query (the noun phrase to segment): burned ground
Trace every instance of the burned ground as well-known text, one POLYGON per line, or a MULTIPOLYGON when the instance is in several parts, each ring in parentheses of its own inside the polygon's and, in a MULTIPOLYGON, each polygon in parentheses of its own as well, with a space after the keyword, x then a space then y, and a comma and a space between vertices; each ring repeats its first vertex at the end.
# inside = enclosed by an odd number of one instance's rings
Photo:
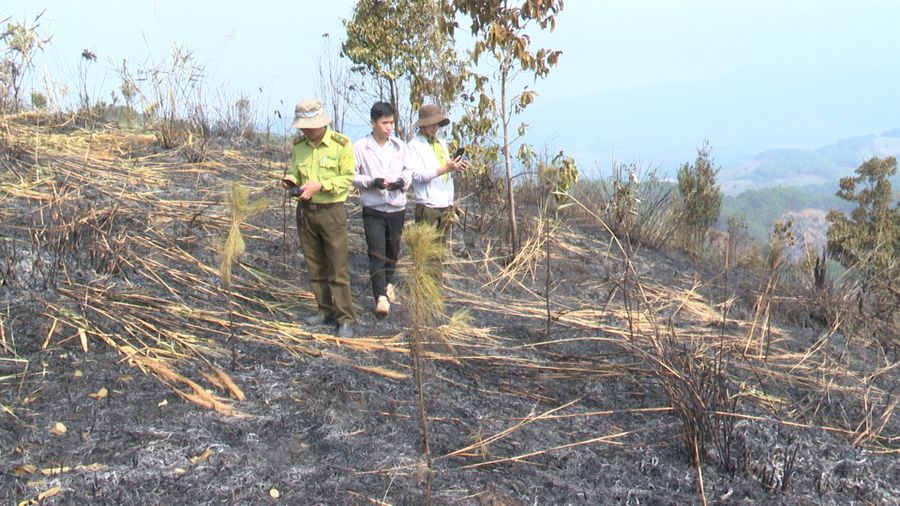
MULTIPOLYGON (((284 166, 285 148, 214 146, 203 163, 188 163, 179 152, 158 150, 150 137, 68 126, 39 127, 21 117, 6 118, 0 208, 3 332, 0 359, 0 496, 7 502, 34 501, 43 504, 269 504, 420 504, 426 472, 403 302, 387 321, 373 318, 358 205, 351 204, 351 271, 359 321, 354 340, 337 340, 329 327, 309 328, 297 323, 313 311, 291 213, 271 175, 284 166), (235 180, 245 184, 253 198, 270 197, 268 210, 241 226, 248 249, 235 269, 231 296, 222 287, 214 244, 230 223, 222 198, 235 180)), ((833 319, 827 327, 799 317, 813 301, 778 293, 771 318, 754 326, 763 279, 661 252, 617 245, 588 214, 573 213, 551 232, 526 214, 523 262, 507 265, 489 236, 458 228, 444 292, 449 312, 468 311, 469 326, 442 326, 445 339, 429 345, 425 384, 436 504, 684 504, 695 503, 890 504, 899 500, 897 354, 883 328, 853 326, 833 319), (548 250, 551 268, 549 289, 544 269, 548 250)))

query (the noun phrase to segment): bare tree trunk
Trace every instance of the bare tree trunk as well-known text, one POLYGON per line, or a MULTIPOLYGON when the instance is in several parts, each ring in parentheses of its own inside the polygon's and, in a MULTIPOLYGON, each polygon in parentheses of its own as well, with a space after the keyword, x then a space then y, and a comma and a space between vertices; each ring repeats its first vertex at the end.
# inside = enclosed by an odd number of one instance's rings
POLYGON ((399 113, 400 109, 398 99, 399 101, 399 92, 398 85, 395 79, 389 79, 390 91, 390 101, 395 111, 395 130, 397 138, 405 138, 405 130, 403 125, 403 121, 399 113))
POLYGON ((545 196, 546 202, 543 206, 544 208, 544 215, 542 219, 544 220, 545 248, 545 295, 546 317, 546 336, 549 340, 552 316, 550 303, 551 279, 551 252, 549 219, 546 215, 548 211, 549 203, 549 198, 545 196))
POLYGON ((352 101, 352 86, 347 87, 351 77, 350 69, 334 50, 331 38, 325 38, 321 51, 315 58, 317 73, 315 77, 315 88, 319 99, 330 106, 333 114, 333 128, 343 133, 346 125, 346 115, 352 101))
POLYGON ((414 366, 414 374, 418 392, 418 401, 419 415, 423 439, 423 455, 425 459, 426 473, 423 494, 423 503, 427 506, 431 504, 431 494, 433 478, 433 464, 430 449, 430 440, 427 413, 425 403, 425 390, 423 366, 421 362, 421 334, 419 329, 415 329, 416 335, 411 342, 411 350, 414 366))
POLYGON ((503 126, 503 147, 505 168, 506 172, 507 190, 507 198, 509 207, 510 229, 510 238, 512 253, 514 258, 518 252, 518 238, 515 208, 515 201, 512 181, 511 162, 509 139, 509 119, 507 113, 507 83, 509 71, 509 63, 505 61, 502 65, 501 76, 501 115, 503 126))
POLYGON ((827 252, 825 247, 823 247, 823 253, 821 257, 817 256, 814 272, 815 287, 819 290, 825 290, 826 272, 826 258, 827 252))

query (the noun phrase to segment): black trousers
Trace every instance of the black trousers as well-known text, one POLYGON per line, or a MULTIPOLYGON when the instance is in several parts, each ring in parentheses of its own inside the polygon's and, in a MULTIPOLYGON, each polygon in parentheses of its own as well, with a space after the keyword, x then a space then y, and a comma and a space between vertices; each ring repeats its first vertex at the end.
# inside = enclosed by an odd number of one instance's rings
POLYGON ((383 212, 363 206, 363 223, 367 246, 370 272, 373 294, 376 301, 378 297, 386 295, 386 285, 392 281, 400 251, 401 238, 405 220, 405 210, 393 213, 383 212))

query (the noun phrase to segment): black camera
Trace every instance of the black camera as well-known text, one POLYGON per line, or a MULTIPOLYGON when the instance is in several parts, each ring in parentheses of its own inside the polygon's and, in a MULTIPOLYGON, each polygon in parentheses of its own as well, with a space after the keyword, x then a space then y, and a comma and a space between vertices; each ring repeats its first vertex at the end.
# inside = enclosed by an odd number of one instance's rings
POLYGON ((466 150, 465 151, 465 147, 461 146, 456 150, 456 151, 452 158, 455 159, 460 157, 464 155, 466 150))

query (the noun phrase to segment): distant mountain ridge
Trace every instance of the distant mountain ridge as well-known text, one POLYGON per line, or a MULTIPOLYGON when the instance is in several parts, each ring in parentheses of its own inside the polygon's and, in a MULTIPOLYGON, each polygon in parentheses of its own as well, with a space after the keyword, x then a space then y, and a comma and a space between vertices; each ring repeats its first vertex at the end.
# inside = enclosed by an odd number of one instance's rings
MULTIPOLYGON (((831 186, 835 192, 840 178, 851 175, 860 164, 873 156, 884 157, 894 156, 900 158, 900 129, 894 129, 883 133, 845 138, 817 149, 784 148, 765 151, 758 154, 751 160, 729 167, 724 167, 720 173, 720 182, 727 193, 734 194, 750 189, 778 186, 831 186)), ((897 184, 899 177, 895 176, 892 181, 897 184)))

